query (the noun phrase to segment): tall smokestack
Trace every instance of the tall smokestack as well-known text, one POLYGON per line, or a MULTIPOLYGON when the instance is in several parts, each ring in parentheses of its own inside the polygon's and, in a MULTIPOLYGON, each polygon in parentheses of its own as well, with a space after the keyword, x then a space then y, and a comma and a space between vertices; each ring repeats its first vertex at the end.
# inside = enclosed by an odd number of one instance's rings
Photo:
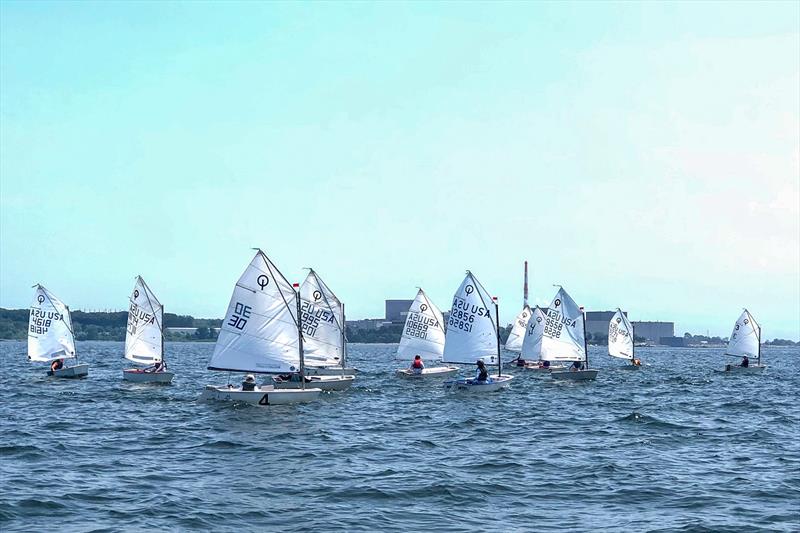
POLYGON ((528 289, 528 264, 527 259, 524 263, 524 305, 528 305, 528 294, 529 296, 528 289))

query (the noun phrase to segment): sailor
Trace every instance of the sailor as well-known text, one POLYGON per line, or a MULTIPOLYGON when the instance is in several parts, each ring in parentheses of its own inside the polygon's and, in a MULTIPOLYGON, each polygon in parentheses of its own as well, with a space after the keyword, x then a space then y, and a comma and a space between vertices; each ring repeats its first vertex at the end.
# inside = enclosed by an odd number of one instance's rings
POLYGON ((548 360, 544 360, 546 361, 539 361, 538 366, 540 368, 549 369, 550 367, 550 361, 548 360))
POLYGON ((247 374, 242 383, 242 391, 255 391, 255 378, 253 374, 247 374))
POLYGON ((57 370, 63 369, 64 363, 63 359, 57 359, 53 361, 52 362, 50 366, 51 370, 51 371, 55 372, 57 370))
POLYGON ((526 363, 526 361, 520 357, 519 357, 516 362, 516 366, 519 367, 525 367, 526 363))
POLYGON ((477 360, 476 378, 474 379, 478 382, 486 382, 488 379, 488 373, 483 360, 477 360))
POLYGON ((154 364, 143 369, 144 373, 157 373, 162 372, 166 370, 166 363, 162 361, 158 361, 154 363, 154 364))
POLYGON ((641 362, 639 359, 635 358, 632 361, 633 366, 641 366, 641 362))
POLYGON ((411 365, 411 369, 413 373, 417 374, 421 374, 424 368, 424 364, 422 360, 420 355, 415 355, 414 359, 411 365))
POLYGON ((743 357, 740 366, 743 368, 748 368, 749 366, 749 359, 746 355, 744 356, 743 357))
POLYGON ((570 369, 571 372, 576 372, 582 370, 582 365, 580 361, 574 361, 570 369))

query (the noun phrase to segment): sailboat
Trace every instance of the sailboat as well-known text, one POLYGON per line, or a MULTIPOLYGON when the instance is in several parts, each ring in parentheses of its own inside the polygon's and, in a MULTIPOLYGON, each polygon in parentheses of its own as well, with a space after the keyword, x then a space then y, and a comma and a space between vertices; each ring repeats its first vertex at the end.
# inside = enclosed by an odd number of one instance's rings
POLYGON ((527 326, 532 314, 531 308, 526 303, 515 319, 508 337, 505 343, 504 348, 505 350, 517 353, 521 352, 523 342, 527 326))
POLYGON ((301 380, 325 391, 340 391, 348 389, 355 379, 354 375, 345 373, 345 361, 346 345, 344 323, 344 306, 312 268, 299 290, 300 302, 300 316, 299 321, 302 325, 304 359, 307 377, 303 377, 299 374, 287 374, 271 377, 269 383, 280 389, 302 388, 301 380))
POLYGON ((498 365, 498 374, 482 382, 472 379, 449 380, 445 382, 445 388, 473 392, 491 392, 508 386, 514 376, 502 374, 499 328, 498 324, 499 312, 496 302, 469 270, 455 295, 449 316, 442 362, 474 365, 479 359, 486 365, 498 365))
POLYGON ((28 336, 28 360, 38 362, 51 363, 51 368, 46 375, 62 378, 80 378, 88 375, 89 364, 84 363, 78 364, 75 346, 74 333, 69 308, 42 285, 37 283, 34 299, 30 309, 28 336), (62 363, 67 359, 75 359, 75 364, 71 366, 63 366, 55 368, 57 360, 62 363))
POLYGON ((167 371, 164 356, 163 306, 150 289, 141 276, 137 276, 134 288, 130 298, 130 304, 126 332, 124 358, 137 364, 144 365, 154 365, 159 362, 165 363, 162 371, 150 371, 150 369, 132 368, 123 370, 123 379, 131 382, 164 383, 171 383, 175 373, 167 371))
MULTIPOLYGON (((416 356, 420 356, 423 361, 440 361, 444 352, 445 338, 444 323, 442 313, 429 299, 421 287, 409 309, 396 355, 396 360, 408 363, 412 362, 416 356)), ((436 377, 449 377, 458 371, 458 367, 448 366, 424 367, 421 371, 416 371, 408 367, 396 370, 396 374, 401 377, 417 379, 436 377)))
POLYGON ((627 360, 631 363, 621 367, 624 369, 635 370, 641 368, 641 363, 635 358, 634 335, 634 330, 633 326, 621 309, 618 308, 609 323, 608 336, 608 352, 610 356, 627 360))
POLYGON ((727 372, 750 373, 761 373, 767 366, 761 364, 761 328, 747 309, 745 309, 736 322, 725 352, 728 356, 756 358, 756 365, 750 364, 746 368, 740 365, 726 364, 724 371, 727 372))
POLYGON ((545 324, 546 324, 546 312, 541 307, 537 306, 531 311, 531 316, 527 322, 521 349, 520 360, 525 361, 523 369, 539 372, 549 372, 555 370, 562 370, 566 368, 562 365, 553 365, 541 359, 542 338, 545 324))
MULTIPOLYGON (((251 373, 303 373, 304 369, 302 326, 298 319, 300 315, 300 299, 294 289, 263 251, 259 249, 236 284, 211 358, 208 364, 208 370, 251 373)), ((301 381, 301 388, 281 390, 269 385, 235 386, 230 384, 221 386, 207 385, 201 396, 201 400, 224 400, 237 401, 259 406, 300 403, 316 400, 322 392, 319 388, 306 387, 305 381, 301 381)))
POLYGON ((545 361, 576 362, 582 363, 582 369, 551 370, 550 375, 553 379, 582 381, 595 379, 599 371, 588 369, 588 348, 586 343, 585 316, 582 310, 561 286, 547 310, 541 341, 540 358, 545 361))

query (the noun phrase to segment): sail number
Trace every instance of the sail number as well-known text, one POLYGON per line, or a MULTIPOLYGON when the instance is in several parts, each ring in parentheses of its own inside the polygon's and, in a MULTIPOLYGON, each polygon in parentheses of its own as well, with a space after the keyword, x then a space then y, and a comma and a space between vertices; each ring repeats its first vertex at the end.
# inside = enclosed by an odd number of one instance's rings
POLYGON ((309 302, 305 301, 301 301, 301 321, 303 333, 312 336, 314 336, 321 322, 322 323, 334 323, 334 316, 331 311, 318 308, 309 302))
POLYGON ((234 310, 226 324, 239 330, 243 330, 247 323, 247 319, 251 316, 252 308, 251 306, 245 305, 239 302, 235 302, 234 310))
POLYGON ((427 338, 428 327, 439 326, 438 321, 433 318, 424 316, 417 313, 410 313, 408 316, 403 334, 408 337, 414 337, 423 339, 427 338))
POLYGON ((62 320, 62 316, 59 312, 45 311, 38 309, 31 309, 30 312, 29 329, 30 333, 39 334, 43 334, 47 332, 53 321, 62 320))

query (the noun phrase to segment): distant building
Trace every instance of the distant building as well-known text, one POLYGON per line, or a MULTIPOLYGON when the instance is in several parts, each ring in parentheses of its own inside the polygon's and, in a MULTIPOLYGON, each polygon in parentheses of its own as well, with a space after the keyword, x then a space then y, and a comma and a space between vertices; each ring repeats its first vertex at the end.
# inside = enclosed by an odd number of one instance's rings
POLYGON ((362 330, 369 329, 378 329, 382 327, 391 323, 383 319, 362 319, 360 320, 346 320, 346 327, 354 330, 358 329, 362 330))
MULTIPOLYGON (((586 331, 592 335, 608 335, 609 324, 616 311, 586 311, 586 331)), ((623 312, 627 317, 627 312, 623 312)))
POLYGON ((674 322, 639 322, 635 321, 631 323, 634 327, 634 333, 636 337, 642 337, 652 343, 661 344, 661 339, 674 337, 674 322))
POLYGON ((409 309, 413 302, 413 300, 385 300, 385 320, 394 323, 404 323, 409 309))
POLYGON ((667 336, 669 337, 661 337, 658 342, 658 344, 675 347, 683 347, 688 346, 688 340, 683 337, 667 336))

